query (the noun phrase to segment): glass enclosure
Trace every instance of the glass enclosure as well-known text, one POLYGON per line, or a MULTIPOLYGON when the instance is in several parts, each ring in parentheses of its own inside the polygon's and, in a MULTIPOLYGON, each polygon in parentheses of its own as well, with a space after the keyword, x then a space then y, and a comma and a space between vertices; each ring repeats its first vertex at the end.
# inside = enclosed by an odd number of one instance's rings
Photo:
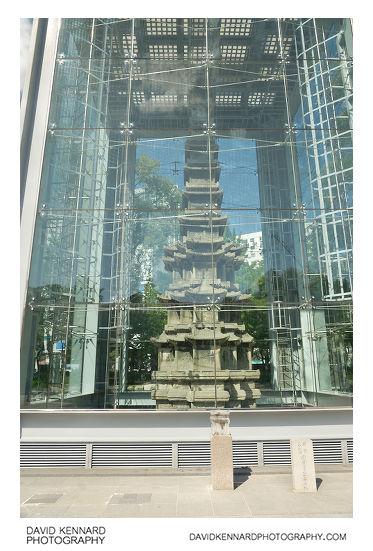
POLYGON ((195 408, 304 407, 350 405, 352 401, 352 36, 350 19, 189 19, 167 18, 163 19, 62 19, 58 42, 24 320, 21 359, 21 406, 33 408, 195 408))

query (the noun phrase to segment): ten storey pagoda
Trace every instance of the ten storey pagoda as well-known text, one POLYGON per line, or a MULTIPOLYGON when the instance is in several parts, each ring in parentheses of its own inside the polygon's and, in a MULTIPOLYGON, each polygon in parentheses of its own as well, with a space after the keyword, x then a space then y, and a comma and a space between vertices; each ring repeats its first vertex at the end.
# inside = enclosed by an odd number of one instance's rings
POLYGON ((219 187, 218 145, 212 142, 209 152, 206 140, 193 138, 186 141, 186 165, 184 171, 185 189, 182 194, 182 206, 185 210, 183 215, 179 218, 181 239, 171 246, 166 246, 164 259, 165 269, 173 273, 173 282, 159 299, 168 309, 168 322, 160 336, 151 340, 158 348, 158 370, 152 374, 154 384, 152 395, 157 408, 197 408, 201 407, 238 408, 255 407, 255 400, 261 396, 253 381, 259 379, 259 370, 253 370, 251 361, 253 338, 245 332, 245 327, 240 321, 240 307, 250 296, 242 294, 234 281, 234 274, 244 261, 242 255, 243 247, 231 242, 226 242, 223 236, 227 219, 220 211, 223 195, 219 187))

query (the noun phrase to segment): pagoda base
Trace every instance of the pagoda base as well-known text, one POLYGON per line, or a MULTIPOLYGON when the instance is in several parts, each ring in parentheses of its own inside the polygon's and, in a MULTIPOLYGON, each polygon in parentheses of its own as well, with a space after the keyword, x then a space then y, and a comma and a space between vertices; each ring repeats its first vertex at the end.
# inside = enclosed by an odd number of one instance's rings
POLYGON ((157 384, 150 395, 156 402, 157 409, 175 409, 218 408, 256 408, 256 401, 260 396, 260 391, 255 388, 255 383, 251 380, 259 378, 260 374, 258 370, 218 370, 215 376, 214 372, 195 372, 187 370, 181 370, 176 372, 158 371, 153 373, 153 381, 157 384))

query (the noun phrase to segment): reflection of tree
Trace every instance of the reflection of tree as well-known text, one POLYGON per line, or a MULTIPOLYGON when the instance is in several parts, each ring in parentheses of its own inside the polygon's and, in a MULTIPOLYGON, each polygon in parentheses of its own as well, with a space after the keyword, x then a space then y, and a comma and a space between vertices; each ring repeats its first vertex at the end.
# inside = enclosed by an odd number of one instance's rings
POLYGON ((260 290, 260 283, 264 275, 264 264, 262 260, 260 261, 256 261, 249 264, 245 262, 239 269, 236 273, 235 280, 239 287, 242 292, 246 293, 257 294, 260 290))
POLYGON ((241 314, 241 318, 245 326, 246 330, 254 339, 253 359, 260 360, 262 363, 260 383, 269 383, 270 379, 270 359, 269 334, 268 315, 266 309, 266 304, 267 300, 266 296, 264 275, 261 275, 257 281, 258 291, 251 296, 248 302, 246 310, 241 314))
POLYGON ((160 172, 160 161, 142 154, 136 162, 136 184, 143 188, 143 194, 136 197, 136 208, 147 210, 148 208, 163 209, 175 209, 180 207, 181 199, 181 192, 171 179, 167 177, 163 177, 160 172))
MULTIPOLYGON (((264 274, 264 262, 262 260, 253 262, 250 264, 245 261, 235 273, 235 283, 238 284, 240 291, 244 293, 257 293, 259 290, 259 280, 264 274)), ((224 242, 233 242, 238 245, 244 247, 243 250, 242 255, 246 254, 248 247, 248 243, 236 234, 235 230, 230 228, 229 224, 227 223, 224 233, 224 242)))
POLYGON ((127 345, 128 349, 128 374, 127 381, 129 385, 142 383, 151 379, 151 371, 156 369, 158 361, 156 348, 150 339, 159 336, 162 332, 167 321, 167 313, 164 309, 160 309, 160 303, 157 296, 157 291, 151 281, 145 285, 144 292, 135 294, 131 298, 131 303, 139 305, 139 310, 135 309, 131 311, 131 326, 128 335, 127 345))
POLYGON ((352 319, 352 310, 350 304, 345 304, 337 308, 325 308, 328 333, 328 345, 331 358, 331 362, 333 366, 332 373, 332 378, 334 378, 334 385, 348 392, 352 392, 353 376, 353 342, 352 319), (342 371, 342 375, 338 372, 342 371))
MULTIPOLYGON (((266 309, 266 300, 264 269, 264 262, 261 260, 250 263, 244 262, 235 273, 235 283, 239 285, 240 291, 251 296, 247 303, 247 309, 241 315, 242 321, 245 325, 246 330, 254 339, 253 359, 262 362, 260 383, 267 384, 270 382, 270 356, 268 315, 266 309)), ((234 228, 233 231, 227 223, 224 234, 224 240, 227 242, 233 242, 244 247, 242 255, 246 253, 248 246, 247 242, 236 234, 234 228)))
POLYGON ((136 189, 134 201, 135 215, 138 220, 135 224, 135 230, 133 234, 133 242, 134 252, 133 256, 137 261, 137 277, 139 281, 140 267, 146 259, 151 261, 151 275, 156 282, 159 291, 163 291, 171 281, 171 274, 165 273, 162 259, 164 246, 174 242, 179 234, 177 214, 181 204, 181 192, 171 179, 160 175, 160 161, 142 154, 136 163, 136 189))
POLYGON ((60 384, 61 380, 62 354, 66 350, 62 350, 62 344, 66 338, 67 310, 67 303, 68 289, 58 284, 52 284, 32 289, 34 311, 38 318, 36 335, 34 363, 38 369, 34 371, 32 386, 38 390, 45 389, 49 389, 50 385, 56 384, 60 384), (61 350, 56 352, 56 343, 61 343, 61 350))

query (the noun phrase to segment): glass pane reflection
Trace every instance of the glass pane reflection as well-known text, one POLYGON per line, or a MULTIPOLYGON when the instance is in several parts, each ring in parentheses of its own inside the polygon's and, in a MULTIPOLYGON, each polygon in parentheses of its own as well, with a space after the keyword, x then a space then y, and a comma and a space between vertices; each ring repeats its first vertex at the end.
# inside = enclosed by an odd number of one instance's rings
POLYGON ((62 19, 46 140, 23 333, 21 392, 24 407, 120 408, 291 407, 346 405, 352 401, 352 66, 349 22, 342 19, 217 18, 103 19, 62 19))

